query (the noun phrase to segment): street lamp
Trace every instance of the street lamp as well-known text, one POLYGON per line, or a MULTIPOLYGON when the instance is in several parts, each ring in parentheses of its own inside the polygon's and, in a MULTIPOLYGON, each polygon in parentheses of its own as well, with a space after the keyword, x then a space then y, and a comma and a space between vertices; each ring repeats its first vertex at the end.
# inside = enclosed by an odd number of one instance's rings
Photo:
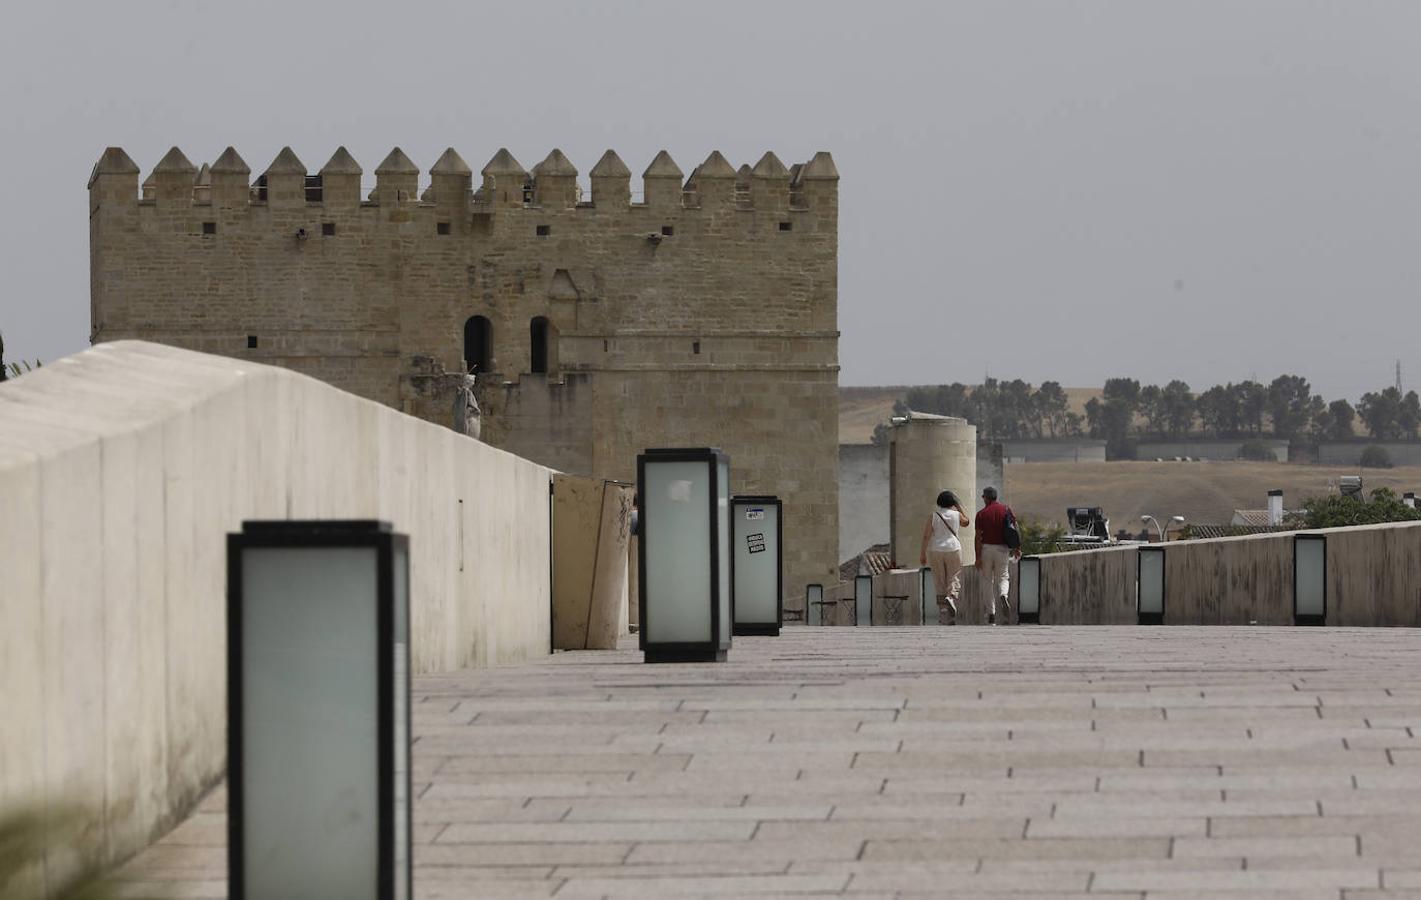
POLYGON ((1141 518, 1142 523, 1153 523, 1158 534, 1160 543, 1164 543, 1169 528, 1178 525, 1182 526, 1186 521, 1184 517, 1178 515, 1171 517, 1168 524, 1162 529, 1158 522, 1153 516, 1147 515, 1142 515, 1141 518))
POLYGON ((1153 523, 1157 532, 1160 536, 1161 542, 1163 541, 1163 532, 1158 523, 1153 516, 1147 515, 1141 515, 1140 520, 1141 518, 1142 523, 1153 523))

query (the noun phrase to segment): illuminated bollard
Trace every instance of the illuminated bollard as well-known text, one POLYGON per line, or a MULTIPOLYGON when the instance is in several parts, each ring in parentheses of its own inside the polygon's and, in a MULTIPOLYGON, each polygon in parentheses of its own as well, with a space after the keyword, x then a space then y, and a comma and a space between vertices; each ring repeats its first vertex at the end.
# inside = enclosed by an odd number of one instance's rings
POLYGON ((771 496, 736 496, 731 501, 732 540, 734 548, 734 568, 732 600, 734 635, 779 635, 783 623, 782 504, 778 498, 771 496))
POLYGON ((805 612, 807 624, 821 627, 824 623, 823 600, 823 584, 807 584, 806 589, 806 595, 805 612))
POLYGON ((639 589, 639 641, 646 662, 723 662, 731 645, 733 564, 730 543, 729 457, 717 448, 696 449, 652 449, 637 457, 640 502, 639 589))
POLYGON ((1018 594, 1018 624, 1040 624, 1040 579, 1041 561, 1039 557, 1024 557, 1019 561, 1018 568, 1019 589, 1018 594))
POLYGON ((1294 603, 1293 620, 1295 625, 1325 626, 1327 609, 1327 593, 1326 536, 1319 534, 1299 534, 1294 536, 1294 603))
POLYGON ((1137 577, 1137 607, 1138 625, 1163 625, 1165 604, 1165 552, 1163 548, 1155 547, 1142 547, 1138 550, 1137 577))
POLYGON ((854 588, 855 610, 855 626, 861 626, 872 625, 872 577, 868 575, 859 575, 855 577, 854 588))
POLYGON ((409 603, 408 540, 385 523, 372 521, 245 522, 241 533, 228 535, 228 846, 230 896, 235 900, 281 897, 328 897, 406 900, 412 896, 408 612, 409 603))
POLYGON ((936 602, 936 595, 931 568, 925 566, 918 569, 921 610, 921 625, 938 625, 938 610, 936 602))

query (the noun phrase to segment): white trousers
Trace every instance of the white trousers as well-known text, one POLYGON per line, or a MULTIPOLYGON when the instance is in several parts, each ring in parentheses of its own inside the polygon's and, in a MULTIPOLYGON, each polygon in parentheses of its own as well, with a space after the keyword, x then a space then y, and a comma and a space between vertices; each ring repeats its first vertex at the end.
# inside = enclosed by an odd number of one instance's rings
POLYGON ((982 548, 981 571, 992 589, 990 612, 995 614, 998 601, 1005 607, 1010 590, 1010 571, 1009 567, 1012 551, 1004 545, 984 544, 982 548))

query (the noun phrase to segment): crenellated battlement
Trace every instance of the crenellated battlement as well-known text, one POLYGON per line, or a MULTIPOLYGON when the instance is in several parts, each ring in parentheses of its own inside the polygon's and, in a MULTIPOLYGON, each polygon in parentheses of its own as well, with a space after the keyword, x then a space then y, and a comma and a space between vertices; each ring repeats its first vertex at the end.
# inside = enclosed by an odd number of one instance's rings
POLYGON ((785 584, 826 581, 836 571, 837 521, 838 172, 828 152, 790 164, 772 151, 741 160, 711 151, 695 164, 679 164, 664 150, 630 165, 612 149, 582 161, 555 150, 522 161, 503 148, 476 165, 453 148, 420 159, 398 148, 361 161, 342 146, 317 158, 289 147, 251 166, 234 147, 203 159, 174 148, 140 167, 119 148, 105 150, 90 178, 91 337, 97 342, 137 338, 285 366, 436 423, 450 424, 468 372, 477 373, 483 441, 567 472, 629 480, 638 453, 655 446, 721 446, 732 456, 738 485, 751 493, 778 493, 797 526, 785 539, 785 584))
POLYGON ((568 209, 607 210, 649 208, 695 210, 828 211, 837 207, 838 172, 829 153, 821 151, 805 162, 786 167, 773 152, 767 152, 753 165, 734 166, 716 150, 686 176, 666 151, 659 152, 642 173, 641 192, 632 191, 632 171, 613 150, 607 150, 590 171, 590 192, 584 193, 576 166, 557 148, 529 171, 506 149, 500 149, 480 171, 477 185, 471 168, 453 148, 446 149, 422 180, 420 168, 397 146, 375 169, 375 187, 361 198, 363 168, 342 145, 318 171, 312 174, 290 147, 285 147, 253 181, 248 163, 230 146, 212 163, 195 164, 177 147, 171 148, 140 183, 140 169, 121 148, 108 148, 95 166, 89 182, 92 207, 127 203, 165 207, 217 206, 322 207, 428 207, 486 215, 509 209, 568 209))

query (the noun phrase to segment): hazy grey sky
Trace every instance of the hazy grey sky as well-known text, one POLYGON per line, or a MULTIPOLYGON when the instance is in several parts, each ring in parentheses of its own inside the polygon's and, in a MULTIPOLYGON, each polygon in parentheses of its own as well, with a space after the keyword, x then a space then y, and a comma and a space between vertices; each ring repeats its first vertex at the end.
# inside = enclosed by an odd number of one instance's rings
POLYGON ((983 373, 1088 386, 1115 374, 1195 385, 1297 372, 1330 398, 1388 385, 1398 357, 1410 388, 1421 384, 1421 2, 1237 0, 871 3, 803 2, 368 3, 11 2, 0 28, 0 163, 7 201, 0 219, 0 320, 9 356, 56 358, 88 346, 86 176, 105 145, 123 145, 146 173, 173 143, 200 164, 234 144, 257 173, 288 143, 314 172, 343 143, 370 173, 395 143, 425 169, 451 144, 477 169, 504 144, 528 167, 559 146, 585 174, 606 147, 615 148, 638 175, 662 146, 687 170, 717 148, 737 165, 773 148, 788 164, 828 148, 841 169, 840 348, 843 384, 977 381, 983 373))

